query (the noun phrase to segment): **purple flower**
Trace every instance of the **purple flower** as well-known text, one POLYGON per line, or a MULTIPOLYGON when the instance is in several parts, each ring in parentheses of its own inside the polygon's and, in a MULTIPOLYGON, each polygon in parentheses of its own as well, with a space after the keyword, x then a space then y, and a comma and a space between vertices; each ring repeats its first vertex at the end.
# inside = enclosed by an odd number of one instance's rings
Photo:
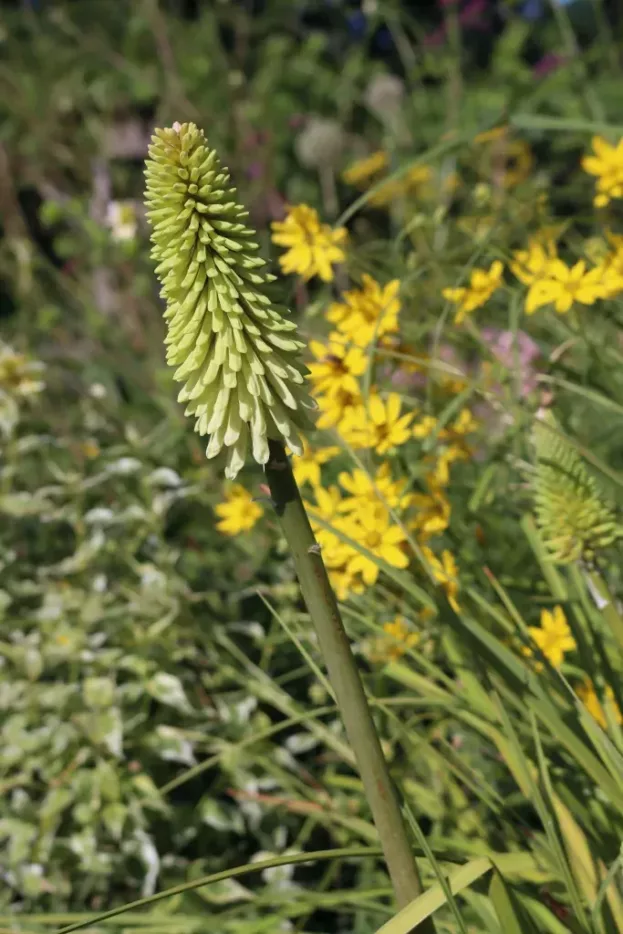
POLYGON ((536 78, 542 78, 554 71, 566 63, 566 58, 564 56, 549 52, 533 66, 533 73, 536 78))
POLYGON ((515 335, 513 331, 494 328, 483 328, 482 333, 485 342, 496 359, 510 370, 517 368, 521 384, 520 392, 522 397, 527 395, 536 389, 538 375, 532 364, 540 356, 541 352, 539 347, 527 333, 520 331, 515 335))
MULTIPOLYGON (((459 13, 458 19, 461 26, 487 32, 491 24, 486 14, 489 7, 489 0, 467 0, 463 8, 459 13)), ((429 47, 438 45, 444 42, 446 38, 446 28, 444 24, 424 38, 424 44, 429 47)), ((460 5, 461 0, 439 0, 441 7, 450 8, 460 5)))
POLYGON ((247 176, 251 179, 256 179, 261 178, 264 173, 264 163, 257 161, 255 161, 247 166, 246 171, 247 176))
POLYGON ((488 0, 470 0, 461 12, 458 18, 462 26, 470 26, 485 30, 490 26, 489 22, 485 23, 479 20, 489 7, 488 0))

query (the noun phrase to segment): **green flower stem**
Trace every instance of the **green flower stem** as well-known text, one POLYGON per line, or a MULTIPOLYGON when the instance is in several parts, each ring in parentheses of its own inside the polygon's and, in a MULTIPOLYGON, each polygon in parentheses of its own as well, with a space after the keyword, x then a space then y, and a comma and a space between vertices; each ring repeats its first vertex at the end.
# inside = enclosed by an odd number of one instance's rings
MULTIPOLYGON (((336 600, 283 444, 270 440, 269 444, 270 454, 265 470, 275 508, 292 554, 303 597, 313 622, 347 735, 355 756, 396 896, 400 909, 422 894, 422 887, 406 828, 373 721, 357 666, 344 627, 336 600)), ((431 919, 427 919, 416 928, 418 934, 435 934, 431 919)))
POLYGON ((623 648, 623 618, 617 608, 615 599, 602 576, 595 570, 587 571, 587 576, 594 589, 603 601, 603 606, 600 608, 604 618, 611 629, 621 648, 623 648))

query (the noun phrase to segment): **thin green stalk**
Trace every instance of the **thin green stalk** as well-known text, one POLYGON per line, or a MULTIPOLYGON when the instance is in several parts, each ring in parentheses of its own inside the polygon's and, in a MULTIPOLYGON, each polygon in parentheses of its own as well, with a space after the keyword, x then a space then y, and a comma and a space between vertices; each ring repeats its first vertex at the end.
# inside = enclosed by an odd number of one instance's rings
MULTIPOLYGON (((292 554, 303 597, 316 630, 320 646, 348 737, 356 759, 399 907, 404 907, 421 894, 422 888, 407 831, 375 728, 359 673, 328 576, 283 445, 275 441, 269 441, 270 457, 265 469, 268 483, 277 514, 292 554)), ((434 934, 432 919, 428 918, 414 929, 420 934, 434 934)))
POLYGON ((150 896, 146 896, 129 903, 114 908, 99 914, 79 915, 80 919, 56 931, 55 934, 71 934, 75 931, 94 926, 102 922, 136 910, 148 907, 173 896, 186 893, 205 886, 246 875, 260 872, 266 869, 287 865, 294 865, 314 861, 353 858, 364 858, 376 855, 379 851, 374 847, 367 848, 357 847, 350 847, 331 850, 324 850, 305 853, 292 853, 236 867, 201 877, 190 882, 180 884, 150 896))
POLYGON ((589 583, 595 597, 599 598, 600 602, 599 607, 614 636, 617 640, 621 648, 623 648, 623 618, 617 607, 615 599, 610 592, 607 583, 597 570, 586 571, 585 576, 589 583))

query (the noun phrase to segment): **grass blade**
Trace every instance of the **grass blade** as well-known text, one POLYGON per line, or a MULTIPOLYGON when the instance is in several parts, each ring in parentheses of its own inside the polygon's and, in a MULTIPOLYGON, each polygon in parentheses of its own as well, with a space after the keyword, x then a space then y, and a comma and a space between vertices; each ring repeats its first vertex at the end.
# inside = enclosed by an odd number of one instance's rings
MULTIPOLYGON (((447 903, 441 884, 437 883, 399 912, 389 921, 376 931, 376 934, 410 934, 414 927, 423 920, 431 916, 434 912, 447 903)), ((475 882, 492 869, 492 863, 488 858, 484 857, 471 861, 450 875, 448 879, 448 885, 453 895, 458 895, 461 891, 475 882)))

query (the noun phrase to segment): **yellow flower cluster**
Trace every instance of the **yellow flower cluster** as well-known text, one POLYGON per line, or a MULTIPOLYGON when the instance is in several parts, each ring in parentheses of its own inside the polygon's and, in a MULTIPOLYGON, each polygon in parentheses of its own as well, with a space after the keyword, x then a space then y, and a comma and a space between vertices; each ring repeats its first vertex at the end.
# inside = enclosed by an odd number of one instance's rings
POLYGON ((364 348, 384 335, 398 332, 399 328, 398 318, 401 307, 399 295, 400 285, 399 280, 392 280, 383 288, 370 275, 362 274, 362 288, 344 292, 342 302, 331 304, 326 314, 326 319, 335 326, 338 333, 358 347, 364 348))
MULTIPOLYGON (((404 550, 406 536, 402 528, 392 524, 388 508, 399 510, 405 528, 413 533, 422 545, 445 530, 449 524, 451 507, 445 491, 449 483, 451 464, 471 456, 465 437, 478 427, 470 412, 464 409, 451 424, 440 429, 434 417, 404 410, 402 397, 394 391, 383 396, 375 384, 365 396, 360 382, 371 364, 365 344, 378 337, 382 322, 387 323, 383 334, 394 334, 398 326, 399 302, 397 281, 383 288, 367 276, 361 289, 346 293, 344 301, 330 306, 327 316, 338 330, 332 332, 325 341, 312 341, 309 346, 314 359, 309 368, 313 391, 319 406, 318 429, 335 429, 340 438, 354 450, 373 451, 382 457, 414 439, 421 441, 436 433, 435 453, 423 457, 425 491, 406 493, 404 483, 396 484, 391 478, 389 466, 386 462, 373 479, 360 470, 338 476, 340 487, 349 495, 343 499, 339 489, 316 491, 316 506, 311 508, 320 519, 332 526, 332 532, 317 524, 316 529, 334 586, 341 600, 350 593, 360 593, 378 579, 378 565, 344 542, 335 531, 357 542, 377 557, 396 567, 405 567, 408 562, 404 550)), ((439 560, 427 546, 426 558, 433 577, 446 591, 451 603, 456 607, 457 581, 453 556, 445 551, 439 560)))
MULTIPOLYGON (((517 250, 510 265, 511 272, 527 287, 525 310, 528 315, 546 306, 551 306, 559 313, 567 313, 574 304, 593 305, 597 300, 612 298, 623 293, 623 238, 609 235, 612 250, 594 250, 595 243, 586 242, 586 257, 593 256, 594 264, 590 266, 584 257, 569 265, 559 256, 555 237, 551 229, 542 231, 530 239, 525 249, 517 250)), ((616 198, 623 198, 623 138, 615 147, 599 136, 593 139, 593 154, 585 156, 581 162, 585 171, 597 178, 597 191, 594 201, 596 206, 603 207, 616 198)), ((502 284, 503 266, 500 261, 494 261, 489 269, 473 269, 467 285, 443 289, 442 295, 456 306, 455 323, 461 323, 467 315, 484 305, 502 284)), ((490 143, 495 147, 501 140, 507 148, 505 128, 497 128, 476 138, 475 143, 490 143)), ((531 156, 528 151, 518 150, 515 154, 521 164, 518 173, 522 178, 531 164, 531 156)), ((512 157, 514 151, 505 149, 512 157)))
POLYGON ((383 624, 383 635, 372 641, 370 645, 366 646, 367 654, 371 661, 378 662, 385 662, 398 661, 408 651, 418 645, 420 641, 420 634, 409 626, 403 616, 396 615, 394 619, 383 624))
POLYGON ((585 171, 597 178, 596 191, 594 203, 596 207, 604 207, 613 199, 623 197, 623 139, 619 140, 616 146, 609 144, 603 137, 595 136, 592 141, 593 154, 585 156, 582 161, 582 166, 585 171))
MULTIPOLYGON (((423 490, 407 492, 407 480, 394 481, 387 461, 372 475, 361 469, 339 473, 337 485, 322 485, 322 468, 340 453, 337 445, 313 448, 305 442, 302 455, 292 458, 296 483, 314 492, 307 506, 338 599, 360 593, 377 581, 380 561, 399 569, 408 566, 407 535, 412 532, 425 551, 429 571, 455 606, 458 587, 455 560, 448 550, 437 557, 427 544, 449 526, 451 506, 446 495, 452 463, 471 456, 465 437, 477 427, 470 412, 463 410, 452 424, 439 428, 436 418, 407 407, 398 391, 385 392, 376 380, 376 348, 395 349, 400 343, 401 282, 396 279, 383 284, 364 273, 360 282, 329 304, 325 316, 332 329, 326 338, 310 340, 310 384, 318 406, 317 429, 333 431, 349 448, 385 457, 409 442, 435 438, 434 452, 424 455, 423 490), (392 511, 400 516, 400 524, 392 519, 392 511)), ((289 208, 284 221, 273 224, 273 242, 285 249, 279 261, 283 272, 332 281, 334 265, 343 261, 346 232, 321 223, 315 209, 303 204, 289 208)), ((479 305, 500 285, 504 268, 498 261, 487 273, 474 271, 469 287, 453 292, 458 307, 457 319, 479 305)), ((261 513, 261 508, 237 488, 220 508, 220 528, 228 534, 250 529, 261 513)), ((432 177, 429 167, 417 166, 397 180, 388 179, 371 201, 385 204, 395 197, 421 191, 432 177)), ((383 179, 390 164, 386 153, 378 152, 347 170, 344 180, 361 188, 383 179)), ((406 361, 398 365, 407 375, 417 369, 406 361)))
POLYGON ((396 568, 404 568, 410 563, 406 551, 407 538, 403 528, 392 520, 390 508, 399 509, 409 501, 405 494, 406 480, 392 481, 389 464, 384 464, 373 478, 360 470, 339 475, 340 486, 351 495, 343 496, 338 486, 330 486, 327 490, 319 486, 314 489, 315 502, 306 504, 318 542, 334 588, 339 599, 344 600, 352 593, 359 594, 377 581, 380 569, 378 559, 396 568), (352 540, 353 546, 344 539, 352 540))
POLYGON ((474 143, 481 146, 485 145, 485 159, 482 168, 487 178, 492 178, 507 189, 515 187, 527 179, 533 167, 534 159, 531 148, 526 141, 511 137, 509 126, 499 126, 475 136, 474 143))
MULTIPOLYGON (((526 249, 515 251, 509 269, 527 287, 525 310, 528 315, 545 306, 551 306, 559 313, 567 313, 574 304, 591 305, 601 299, 613 298, 623 292, 623 237, 608 236, 613 247, 610 251, 603 251, 598 263, 590 268, 583 258, 569 266, 559 256, 555 240, 546 232, 529 239, 526 249)), ((489 269, 476 269, 472 271, 469 282, 465 287, 443 289, 442 296, 456 305, 455 323, 461 323, 468 314, 485 304, 502 283, 503 264, 496 260, 489 269)))
POLYGON ((313 393, 317 400, 319 410, 318 429, 335 428, 344 441, 355 450, 373 450, 380 455, 385 455, 413 438, 415 411, 402 413, 402 397, 397 393, 391 392, 384 398, 374 384, 365 398, 359 380, 368 369, 369 359, 361 348, 344 342, 340 334, 333 332, 326 341, 310 341, 310 350, 316 360, 309 365, 313 393))
POLYGON ((525 312, 530 315, 543 306, 552 305, 558 313, 567 313, 574 303, 592 306, 597 300, 612 297, 623 290, 623 276, 620 266, 623 259, 620 249, 604 255, 601 262, 588 270, 585 260, 580 260, 570 267, 559 258, 555 241, 547 237, 535 237, 530 240, 526 249, 515 252, 510 268, 514 275, 528 288, 525 303, 525 312))
MULTIPOLYGON (((324 340, 311 340, 309 347, 314 360, 309 366, 313 394, 317 401, 319 410, 317 426, 321 430, 334 429, 353 450, 372 450, 384 456, 414 438, 423 440, 436 430, 436 420, 430 416, 417 417, 416 409, 404 413, 401 395, 393 391, 383 396, 374 383, 365 396, 360 382, 372 364, 369 346, 375 339, 393 335, 397 331, 400 306, 398 294, 399 283, 394 280, 383 288, 369 276, 364 276, 363 288, 345 293, 343 302, 330 304, 326 317, 338 328, 324 340)), ((439 433, 439 440, 447 440, 453 435, 464 435, 475 428, 469 413, 464 412, 451 429, 439 433)), ((447 485, 447 466, 460 455, 456 447, 444 453, 440 477, 435 483, 436 487, 447 485)))
POLYGON ((425 560, 434 579, 445 591, 451 604, 457 609, 458 580, 456 564, 451 553, 444 550, 439 560, 426 543, 447 528, 450 515, 450 505, 441 488, 430 488, 428 493, 407 492, 407 479, 393 480, 390 467, 387 461, 372 475, 361 469, 339 472, 337 484, 326 488, 321 485, 320 464, 329 460, 336 448, 319 448, 317 457, 310 453, 294 458, 294 475, 302 471, 313 488, 314 502, 305 503, 331 579, 339 599, 344 600, 351 594, 360 594, 377 581, 380 568, 376 558, 396 568, 405 568, 409 562, 407 551, 407 530, 413 531, 421 544, 425 560), (310 460, 316 460, 317 473, 308 466, 310 460), (392 513, 400 515, 400 523, 393 522, 392 513))
POLYGON ((385 400, 374 389, 367 399, 356 408, 352 407, 340 423, 339 430, 345 441, 356 450, 373 449, 380 455, 385 455, 407 442, 413 435, 413 424, 414 412, 402 414, 402 399, 398 393, 390 393, 385 400))
POLYGON ((327 310, 327 319, 337 328, 324 340, 311 340, 309 347, 314 360, 309 366, 313 394, 317 400, 319 410, 318 429, 335 428, 346 443, 356 450, 371 449, 383 456, 412 438, 414 412, 402 414, 402 399, 398 393, 389 393, 385 399, 373 385, 365 399, 360 380, 371 366, 370 344, 397 331, 400 310, 399 281, 395 279, 383 287, 368 275, 363 275, 361 288, 346 291, 341 302, 332 303, 327 310))
POLYGON ((342 173, 343 182, 363 190, 381 184, 369 197, 369 203, 375 207, 385 207, 401 197, 421 197, 429 194, 433 174, 431 168, 426 165, 414 165, 399 177, 383 180, 390 163, 388 154, 383 151, 378 151, 355 162, 342 173))

